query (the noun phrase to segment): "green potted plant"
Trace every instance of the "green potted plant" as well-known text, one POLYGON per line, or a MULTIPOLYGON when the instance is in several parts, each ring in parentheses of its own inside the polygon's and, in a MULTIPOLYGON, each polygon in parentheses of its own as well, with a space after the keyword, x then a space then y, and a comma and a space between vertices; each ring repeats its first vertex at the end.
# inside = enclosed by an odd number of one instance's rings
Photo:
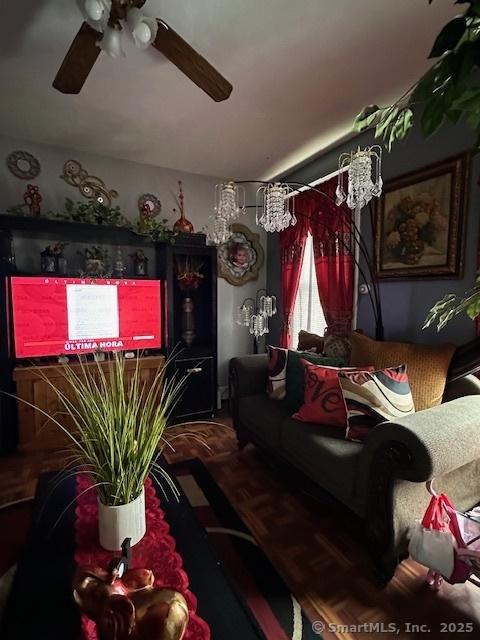
POLYGON ((99 519, 99 542, 107 550, 119 550, 124 538, 131 537, 133 546, 141 540, 146 530, 145 515, 144 484, 149 474, 156 469, 172 487, 173 483, 156 459, 168 442, 165 432, 168 420, 182 392, 185 379, 166 378, 166 364, 158 369, 151 383, 147 385, 142 378, 139 357, 133 369, 126 372, 125 361, 121 354, 115 353, 107 363, 88 366, 80 359, 76 366, 64 365, 62 371, 67 385, 56 385, 38 369, 38 373, 59 399, 63 416, 67 416, 73 428, 68 427, 60 416, 48 416, 68 437, 72 446, 79 473, 87 474, 98 497, 99 519))

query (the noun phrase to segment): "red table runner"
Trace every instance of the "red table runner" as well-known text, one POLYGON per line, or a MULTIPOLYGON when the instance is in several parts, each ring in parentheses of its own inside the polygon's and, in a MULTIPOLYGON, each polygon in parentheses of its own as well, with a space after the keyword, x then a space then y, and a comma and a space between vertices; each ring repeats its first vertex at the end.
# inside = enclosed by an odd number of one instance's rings
MULTIPOLYGON (((156 586, 173 588, 183 594, 188 604, 190 617, 184 640, 210 640, 210 630, 206 622, 196 614, 197 600, 194 594, 188 589, 189 583, 188 577, 182 566, 182 559, 175 549, 175 541, 171 535, 150 477, 145 485, 146 523, 146 533, 143 539, 132 548, 132 557, 131 568, 147 568, 154 572, 156 586)), ((97 495, 95 490, 88 490, 91 483, 85 476, 77 476, 76 545, 75 560, 78 566, 91 565, 107 568, 112 558, 120 553, 106 551, 98 543, 98 516, 97 495)), ((98 640, 95 622, 82 615, 82 629, 85 640, 98 640)))

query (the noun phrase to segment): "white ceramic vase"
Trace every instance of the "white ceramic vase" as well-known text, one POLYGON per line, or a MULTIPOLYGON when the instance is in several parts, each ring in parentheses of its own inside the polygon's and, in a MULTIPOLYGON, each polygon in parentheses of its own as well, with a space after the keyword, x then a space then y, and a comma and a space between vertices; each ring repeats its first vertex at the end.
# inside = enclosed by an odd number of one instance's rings
POLYGON ((136 544, 144 537, 146 530, 145 505, 145 494, 143 488, 141 493, 136 499, 129 503, 117 506, 106 506, 98 499, 99 537, 100 545, 105 549, 115 551, 120 550, 123 542, 126 538, 131 538, 131 546, 136 544))

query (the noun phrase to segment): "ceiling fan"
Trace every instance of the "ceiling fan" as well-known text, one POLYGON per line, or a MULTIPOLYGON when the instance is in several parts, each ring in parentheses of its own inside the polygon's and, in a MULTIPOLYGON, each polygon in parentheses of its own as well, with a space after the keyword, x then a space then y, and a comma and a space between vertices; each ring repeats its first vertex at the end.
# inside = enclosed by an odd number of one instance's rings
POLYGON ((147 0, 76 0, 85 19, 66 56, 53 82, 53 87, 64 94, 79 94, 102 49, 112 57, 124 56, 121 39, 124 26, 129 30, 137 47, 144 48, 151 46, 158 50, 213 99, 218 102, 225 100, 230 96, 233 87, 208 61, 195 50, 163 20, 145 16, 141 10, 147 0))

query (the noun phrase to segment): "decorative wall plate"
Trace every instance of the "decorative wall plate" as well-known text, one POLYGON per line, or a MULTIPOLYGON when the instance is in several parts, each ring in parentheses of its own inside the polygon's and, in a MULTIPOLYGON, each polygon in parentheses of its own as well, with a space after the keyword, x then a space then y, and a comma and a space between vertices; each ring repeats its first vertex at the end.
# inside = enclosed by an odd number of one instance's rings
POLYGON ((78 188, 81 194, 88 199, 95 199, 100 203, 108 207, 111 207, 111 200, 119 195, 116 190, 108 190, 102 180, 98 177, 89 175, 79 162, 74 160, 70 160, 65 163, 61 178, 70 185, 78 188))
POLYGON ((30 180, 38 176, 41 170, 40 163, 33 155, 25 151, 15 151, 10 153, 6 160, 6 163, 9 170, 13 175, 20 179, 26 180, 30 180))
POLYGON ((160 201, 155 195, 151 194, 144 194, 138 198, 138 205, 140 216, 156 217, 161 212, 162 206, 160 201))
POLYGON ((227 243, 218 247, 218 275, 234 286, 240 286, 252 280, 258 279, 258 275, 264 261, 264 250, 260 243, 260 237, 244 225, 235 223, 231 225, 232 234, 227 243))

